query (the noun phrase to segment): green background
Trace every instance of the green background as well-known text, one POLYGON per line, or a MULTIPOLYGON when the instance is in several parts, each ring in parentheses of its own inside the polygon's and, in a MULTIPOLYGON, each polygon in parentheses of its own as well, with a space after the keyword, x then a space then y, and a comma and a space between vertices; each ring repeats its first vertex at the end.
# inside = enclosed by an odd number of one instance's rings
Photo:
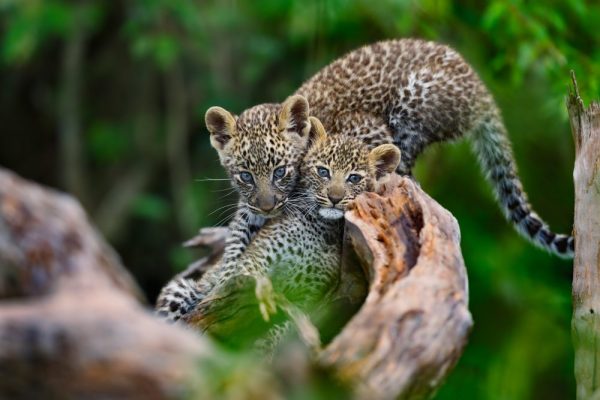
MULTIPOLYGON (((322 66, 355 47, 385 38, 420 37, 451 44, 475 67, 498 101, 506 122, 524 186, 535 209, 557 231, 570 232, 573 214, 572 173, 574 151, 564 102, 570 80, 569 69, 575 70, 584 101, 600 98, 600 5, 592 1, 404 1, 381 0, 277 1, 255 0, 188 1, 180 0, 115 1, 0 0, 0 164, 28 178, 75 194, 146 291, 151 303, 166 280, 197 256, 179 246, 200 227, 225 223, 235 201, 209 142, 202 118, 207 107, 218 104, 236 113, 261 102, 280 102, 322 66)), ((436 398, 440 399, 564 399, 574 397, 573 354, 570 336, 570 299, 571 263, 546 254, 524 241, 503 218, 466 142, 433 146, 418 162, 415 174, 425 190, 458 218, 462 233, 462 248, 470 279, 470 306, 475 323, 466 352, 436 398)))

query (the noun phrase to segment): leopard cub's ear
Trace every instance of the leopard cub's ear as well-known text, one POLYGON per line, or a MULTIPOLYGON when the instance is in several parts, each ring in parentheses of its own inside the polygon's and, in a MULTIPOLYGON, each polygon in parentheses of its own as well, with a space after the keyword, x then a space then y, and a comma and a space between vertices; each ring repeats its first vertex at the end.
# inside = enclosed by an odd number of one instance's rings
POLYGON ((278 127, 281 132, 285 131, 285 132, 297 134, 300 138, 305 139, 307 138, 310 131, 309 110, 309 105, 307 99, 300 95, 294 95, 290 97, 282 104, 279 116, 278 127))
POLYGON ((308 137, 309 147, 313 147, 317 143, 321 142, 327 138, 327 133, 320 120, 315 117, 310 116, 309 120, 311 127, 308 137))
POLYGON ((210 135, 211 144, 217 151, 221 152, 236 134, 235 119, 231 113, 220 107, 210 107, 205 114, 205 122, 210 135))
POLYGON ((399 164, 401 155, 400 151, 394 144, 383 144, 373 149, 369 154, 369 159, 376 170, 376 178, 378 179, 386 174, 394 172, 399 164))

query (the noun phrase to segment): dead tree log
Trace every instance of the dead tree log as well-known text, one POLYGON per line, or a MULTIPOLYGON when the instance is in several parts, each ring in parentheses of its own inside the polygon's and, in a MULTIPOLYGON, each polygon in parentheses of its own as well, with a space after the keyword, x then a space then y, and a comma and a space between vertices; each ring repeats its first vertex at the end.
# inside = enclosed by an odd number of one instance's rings
MULTIPOLYGON (((188 396, 206 398, 282 398, 297 388, 311 384, 315 371, 305 357, 276 359, 276 367, 242 361, 220 351, 209 339, 179 326, 167 325, 152 316, 139 302, 140 292, 113 252, 90 225, 79 205, 67 196, 38 187, 0 169, 0 398, 69 398, 93 395, 126 398, 179 398, 188 396)), ((457 221, 410 180, 396 177, 386 184, 380 194, 364 194, 348 214, 348 245, 345 250, 342 283, 332 300, 363 304, 358 311, 317 358, 318 371, 330 370, 360 398, 425 398, 435 391, 462 353, 472 323, 467 307, 467 281, 459 244, 457 221), (366 281, 368 277, 368 294, 363 305, 366 281)), ((200 324, 224 335, 240 312, 259 313, 251 298, 240 297, 244 287, 254 283, 240 279, 204 305, 205 309, 187 320, 192 326, 200 324), (239 308, 228 307, 236 297, 243 299, 239 308)), ((218 260, 227 230, 205 230, 189 245, 209 245, 215 251, 183 273, 197 277, 218 260)))
POLYGON ((573 88, 567 100, 567 104, 576 153, 574 172, 575 201, 574 234, 576 243, 573 276, 573 309, 572 330, 575 353, 575 372, 578 399, 600 399, 600 370, 597 366, 600 362, 600 153, 600 103, 594 101, 586 109, 579 94, 574 74, 572 72, 573 88))

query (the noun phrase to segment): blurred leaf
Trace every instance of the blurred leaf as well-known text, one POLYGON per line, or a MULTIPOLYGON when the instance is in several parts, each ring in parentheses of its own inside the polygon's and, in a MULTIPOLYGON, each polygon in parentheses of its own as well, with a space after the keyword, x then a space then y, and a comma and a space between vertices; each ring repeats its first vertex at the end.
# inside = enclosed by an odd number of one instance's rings
POLYGON ((25 63, 43 43, 56 37, 64 37, 70 34, 75 24, 80 24, 87 30, 93 30, 100 21, 102 16, 102 9, 95 2, 90 1, 74 6, 67 2, 60 0, 26 0, 18 2, 8 3, 4 9, 0 8, 0 15, 8 19, 6 31, 1 41, 2 51, 2 59, 9 63, 25 63))
POLYGON ((131 141, 124 130, 120 126, 111 124, 106 122, 96 122, 90 129, 88 135, 88 147, 95 159, 102 163, 113 163, 123 159, 131 145, 131 141))
POLYGON ((507 7, 506 3, 502 1, 492 1, 485 12, 483 16, 482 23, 482 27, 485 29, 490 30, 499 24, 500 20, 504 15, 506 11, 507 7))

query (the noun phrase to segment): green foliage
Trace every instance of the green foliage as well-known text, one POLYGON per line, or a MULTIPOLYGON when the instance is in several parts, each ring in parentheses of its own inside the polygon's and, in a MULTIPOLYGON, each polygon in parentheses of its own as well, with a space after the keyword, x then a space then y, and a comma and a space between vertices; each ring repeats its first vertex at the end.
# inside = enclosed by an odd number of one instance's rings
POLYGON ((0 9, 7 24, 2 40, 2 59, 8 63, 22 64, 26 62, 49 40, 55 37, 64 37, 74 33, 77 28, 76 24, 81 24, 91 29, 101 22, 102 10, 98 3, 88 2, 76 6, 71 2, 63 0, 16 0, 0 3, 0 9))
MULTIPOLYGON (((600 97, 600 3, 582 0, 548 1, 500 0, 379 0, 232 0, 226 1, 152 0, 136 1, 0 0, 0 114, 3 126, 0 136, 0 163, 38 181, 69 190, 61 180, 64 156, 63 121, 58 106, 69 77, 60 74, 71 41, 81 39, 85 45, 80 64, 82 80, 74 85, 83 148, 81 167, 89 187, 86 206, 92 215, 108 203, 112 189, 142 167, 145 173, 126 186, 135 195, 124 203, 119 232, 111 239, 152 298, 172 273, 185 267, 195 256, 178 244, 193 233, 188 228, 224 224, 236 201, 226 181, 202 180, 206 178, 226 178, 210 145, 202 122, 206 108, 216 104, 238 112, 256 103, 281 101, 315 71, 356 46, 386 38, 416 36, 451 44, 471 62, 496 97, 506 119, 523 183, 536 210, 559 232, 571 230, 573 149, 564 103, 571 68, 576 72, 584 101, 600 97), (183 139, 172 127, 183 126, 183 139)), ((428 192, 455 215, 461 225, 463 254, 469 271, 474 329, 465 354, 436 398, 490 399, 573 398, 574 390, 570 336, 570 263, 548 256, 522 240, 504 220, 465 143, 430 148, 417 165, 416 176, 428 192)), ((324 393, 319 388, 297 398, 324 393)))
POLYGON ((109 164, 117 162, 125 157, 131 146, 130 138, 127 134, 128 132, 122 127, 103 122, 97 122, 92 124, 89 130, 87 142, 88 148, 91 153, 93 158, 99 162, 109 164))

